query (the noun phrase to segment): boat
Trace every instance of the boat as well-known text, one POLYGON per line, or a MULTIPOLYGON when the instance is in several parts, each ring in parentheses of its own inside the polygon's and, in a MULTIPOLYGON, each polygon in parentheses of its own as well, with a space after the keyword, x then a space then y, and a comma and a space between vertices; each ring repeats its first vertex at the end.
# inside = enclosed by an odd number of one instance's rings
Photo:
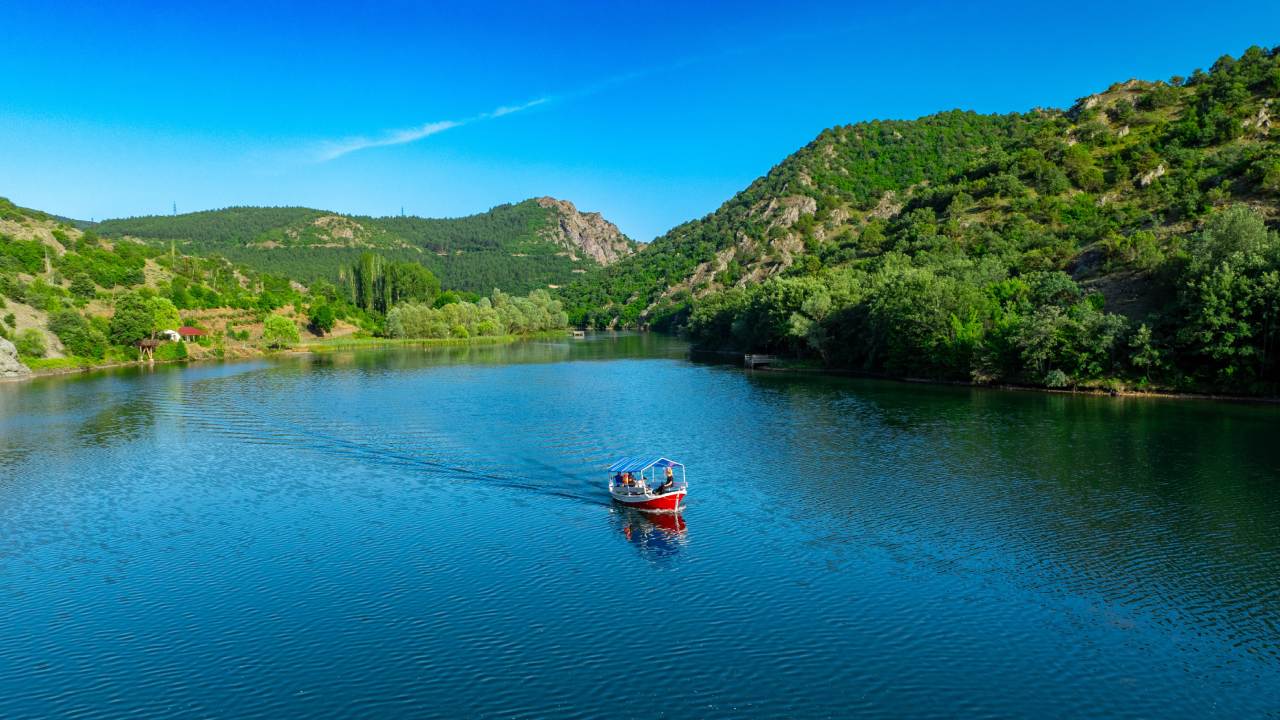
POLYGON ((659 456, 623 457, 609 467, 609 491, 614 501, 622 505, 646 512, 677 513, 683 509, 683 502, 687 494, 687 483, 684 464, 659 456), (668 485, 665 480, 666 472, 669 468, 672 472, 672 482, 668 485))

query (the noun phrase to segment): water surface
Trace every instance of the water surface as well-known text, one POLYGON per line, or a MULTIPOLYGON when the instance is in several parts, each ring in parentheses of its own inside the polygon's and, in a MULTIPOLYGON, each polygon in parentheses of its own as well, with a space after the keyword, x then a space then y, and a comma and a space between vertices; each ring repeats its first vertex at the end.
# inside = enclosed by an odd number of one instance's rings
POLYGON ((758 373, 687 362, 681 344, 656 336, 626 336, 481 348, 372 350, 223 365, 171 366, 0 386, 0 717, 874 717, 1025 716, 1280 717, 1280 411, 1272 406, 1076 397, 758 373), (689 464, 692 495, 682 521, 650 519, 609 506, 602 469, 619 455, 665 452, 689 464))

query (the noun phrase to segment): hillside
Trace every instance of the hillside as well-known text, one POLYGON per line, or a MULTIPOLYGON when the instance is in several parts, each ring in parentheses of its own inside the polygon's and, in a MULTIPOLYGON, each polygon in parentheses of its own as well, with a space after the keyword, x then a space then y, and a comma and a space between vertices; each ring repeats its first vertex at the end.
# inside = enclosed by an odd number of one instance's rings
MULTIPOLYGON (((317 280, 308 287, 290 278, 237 266, 220 256, 188 255, 130 238, 102 239, 92 228, 81 230, 63 218, 20 207, 0 197, 0 340, 0 378, 26 375, 22 362, 40 371, 138 361, 141 342, 173 337, 154 349, 155 358, 169 360, 252 355, 327 336, 376 335, 410 339, 462 340, 475 337, 504 337, 564 328, 568 322, 559 303, 541 288, 521 297, 498 291, 485 298, 442 288, 438 279, 419 263, 390 260, 377 253, 367 251, 343 269, 340 283, 317 280), (174 332, 185 325, 201 331, 178 343, 174 332)), ((216 215, 228 227, 253 225, 255 213, 216 215)), ((308 211, 281 209, 278 214, 305 218, 308 211)), ((309 224, 331 233, 338 223, 309 224)), ((570 228, 583 236, 590 230, 570 228)))
POLYGON ((1082 99, 1073 108, 990 116, 955 110, 911 121, 874 121, 828 129, 713 213, 672 230, 642 251, 572 285, 562 292, 573 321, 596 325, 681 327, 702 345, 781 352, 835 366, 899 375, 1068 386, 1114 382, 1161 387, 1276 392, 1278 240, 1265 224, 1275 223, 1280 205, 1280 129, 1272 130, 1280 86, 1280 54, 1254 47, 1237 60, 1225 55, 1208 71, 1163 82, 1129 80, 1082 99))
POLYGON ((180 252, 198 255, 218 255, 256 270, 289 276, 308 282, 321 279, 337 281, 340 269, 349 266, 363 253, 371 250, 389 259, 422 263, 438 276, 446 287, 485 294, 497 287, 516 292, 566 284, 576 277, 634 252, 637 245, 597 213, 581 213, 569 202, 546 197, 496 207, 484 213, 455 219, 350 216, 307 208, 285 207, 237 207, 172 216, 152 216, 104 221, 93 228, 104 237, 137 239, 158 247, 176 246, 180 252))
MULTIPOLYGON (((209 329, 209 341, 181 348, 181 357, 234 354, 248 349, 247 341, 261 339, 263 317, 274 312, 302 326, 309 324, 303 310, 307 301, 314 301, 299 284, 282 277, 255 273, 220 258, 188 257, 128 240, 104 241, 91 230, 81 230, 65 218, 17 206, 0 197, 0 337, 12 340, 25 360, 40 368, 94 364, 137 359, 132 343, 153 329, 127 328, 115 320, 122 307, 131 308, 142 302, 166 317, 171 330, 180 323, 209 329)), ((334 321, 338 334, 355 332, 354 324, 334 321)))

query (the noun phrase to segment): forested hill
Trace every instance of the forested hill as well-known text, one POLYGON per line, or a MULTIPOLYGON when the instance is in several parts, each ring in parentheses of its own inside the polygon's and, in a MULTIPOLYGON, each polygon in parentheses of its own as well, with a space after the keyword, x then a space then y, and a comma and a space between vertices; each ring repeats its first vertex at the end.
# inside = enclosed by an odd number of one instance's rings
POLYGON ((374 251, 388 259, 418 261, 433 271, 446 287, 483 293, 499 288, 513 292, 566 284, 579 275, 633 253, 637 245, 597 213, 580 213, 570 202, 545 197, 496 207, 487 212, 455 219, 351 216, 302 207, 237 207, 171 216, 151 216, 105 221, 94 226, 97 233, 108 238, 132 237, 160 247, 175 244, 180 252, 202 255, 216 254, 253 269, 306 280, 336 279, 340 269, 350 266, 363 252, 374 251))
POLYGON ((1081 100, 1071 107, 992 116, 954 110, 912 121, 873 121, 828 129, 712 214, 672 229, 641 252, 563 290, 572 320, 588 323, 682 327, 701 345, 782 352, 838 366, 899 375, 1068 386, 1110 384, 1276 393, 1280 283, 1280 241, 1273 229, 1280 206, 1280 72, 1280 53, 1254 47, 1237 59, 1224 55, 1208 70, 1156 82, 1129 80, 1081 100))
MULTIPOLYGON (((13 342, 20 360, 32 369, 54 370, 140 360, 146 347, 160 360, 243 356, 334 335, 361 338, 375 335, 422 339, 497 337, 564 329, 568 323, 560 303, 542 288, 520 296, 498 290, 483 298, 441 286, 437 278, 419 263, 390 260, 368 251, 345 269, 341 283, 318 280, 305 286, 286 276, 253 271, 217 255, 189 255, 132 239, 105 240, 91 228, 82 230, 63 218, 18 206, 0 196, 0 338, 13 342), (171 337, 184 325, 197 329, 184 342, 146 343, 171 337)), ((230 213, 218 217, 225 223, 218 233, 238 231, 230 213)), ((22 369, 7 361, 0 373, 23 375, 22 369)), ((283 209, 278 214, 305 217, 312 211, 283 209)))

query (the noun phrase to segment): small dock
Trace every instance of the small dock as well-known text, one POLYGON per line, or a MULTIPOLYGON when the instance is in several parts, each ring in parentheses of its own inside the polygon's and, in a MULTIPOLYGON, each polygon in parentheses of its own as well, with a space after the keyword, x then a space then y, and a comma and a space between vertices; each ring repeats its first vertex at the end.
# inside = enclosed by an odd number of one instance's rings
POLYGON ((579 339, 585 339, 585 331, 583 330, 573 329, 570 334, 572 338, 579 339))
POLYGON ((753 369, 762 366, 766 366, 776 361, 776 357, 771 355, 759 354, 743 354, 743 367, 747 369, 753 369))

